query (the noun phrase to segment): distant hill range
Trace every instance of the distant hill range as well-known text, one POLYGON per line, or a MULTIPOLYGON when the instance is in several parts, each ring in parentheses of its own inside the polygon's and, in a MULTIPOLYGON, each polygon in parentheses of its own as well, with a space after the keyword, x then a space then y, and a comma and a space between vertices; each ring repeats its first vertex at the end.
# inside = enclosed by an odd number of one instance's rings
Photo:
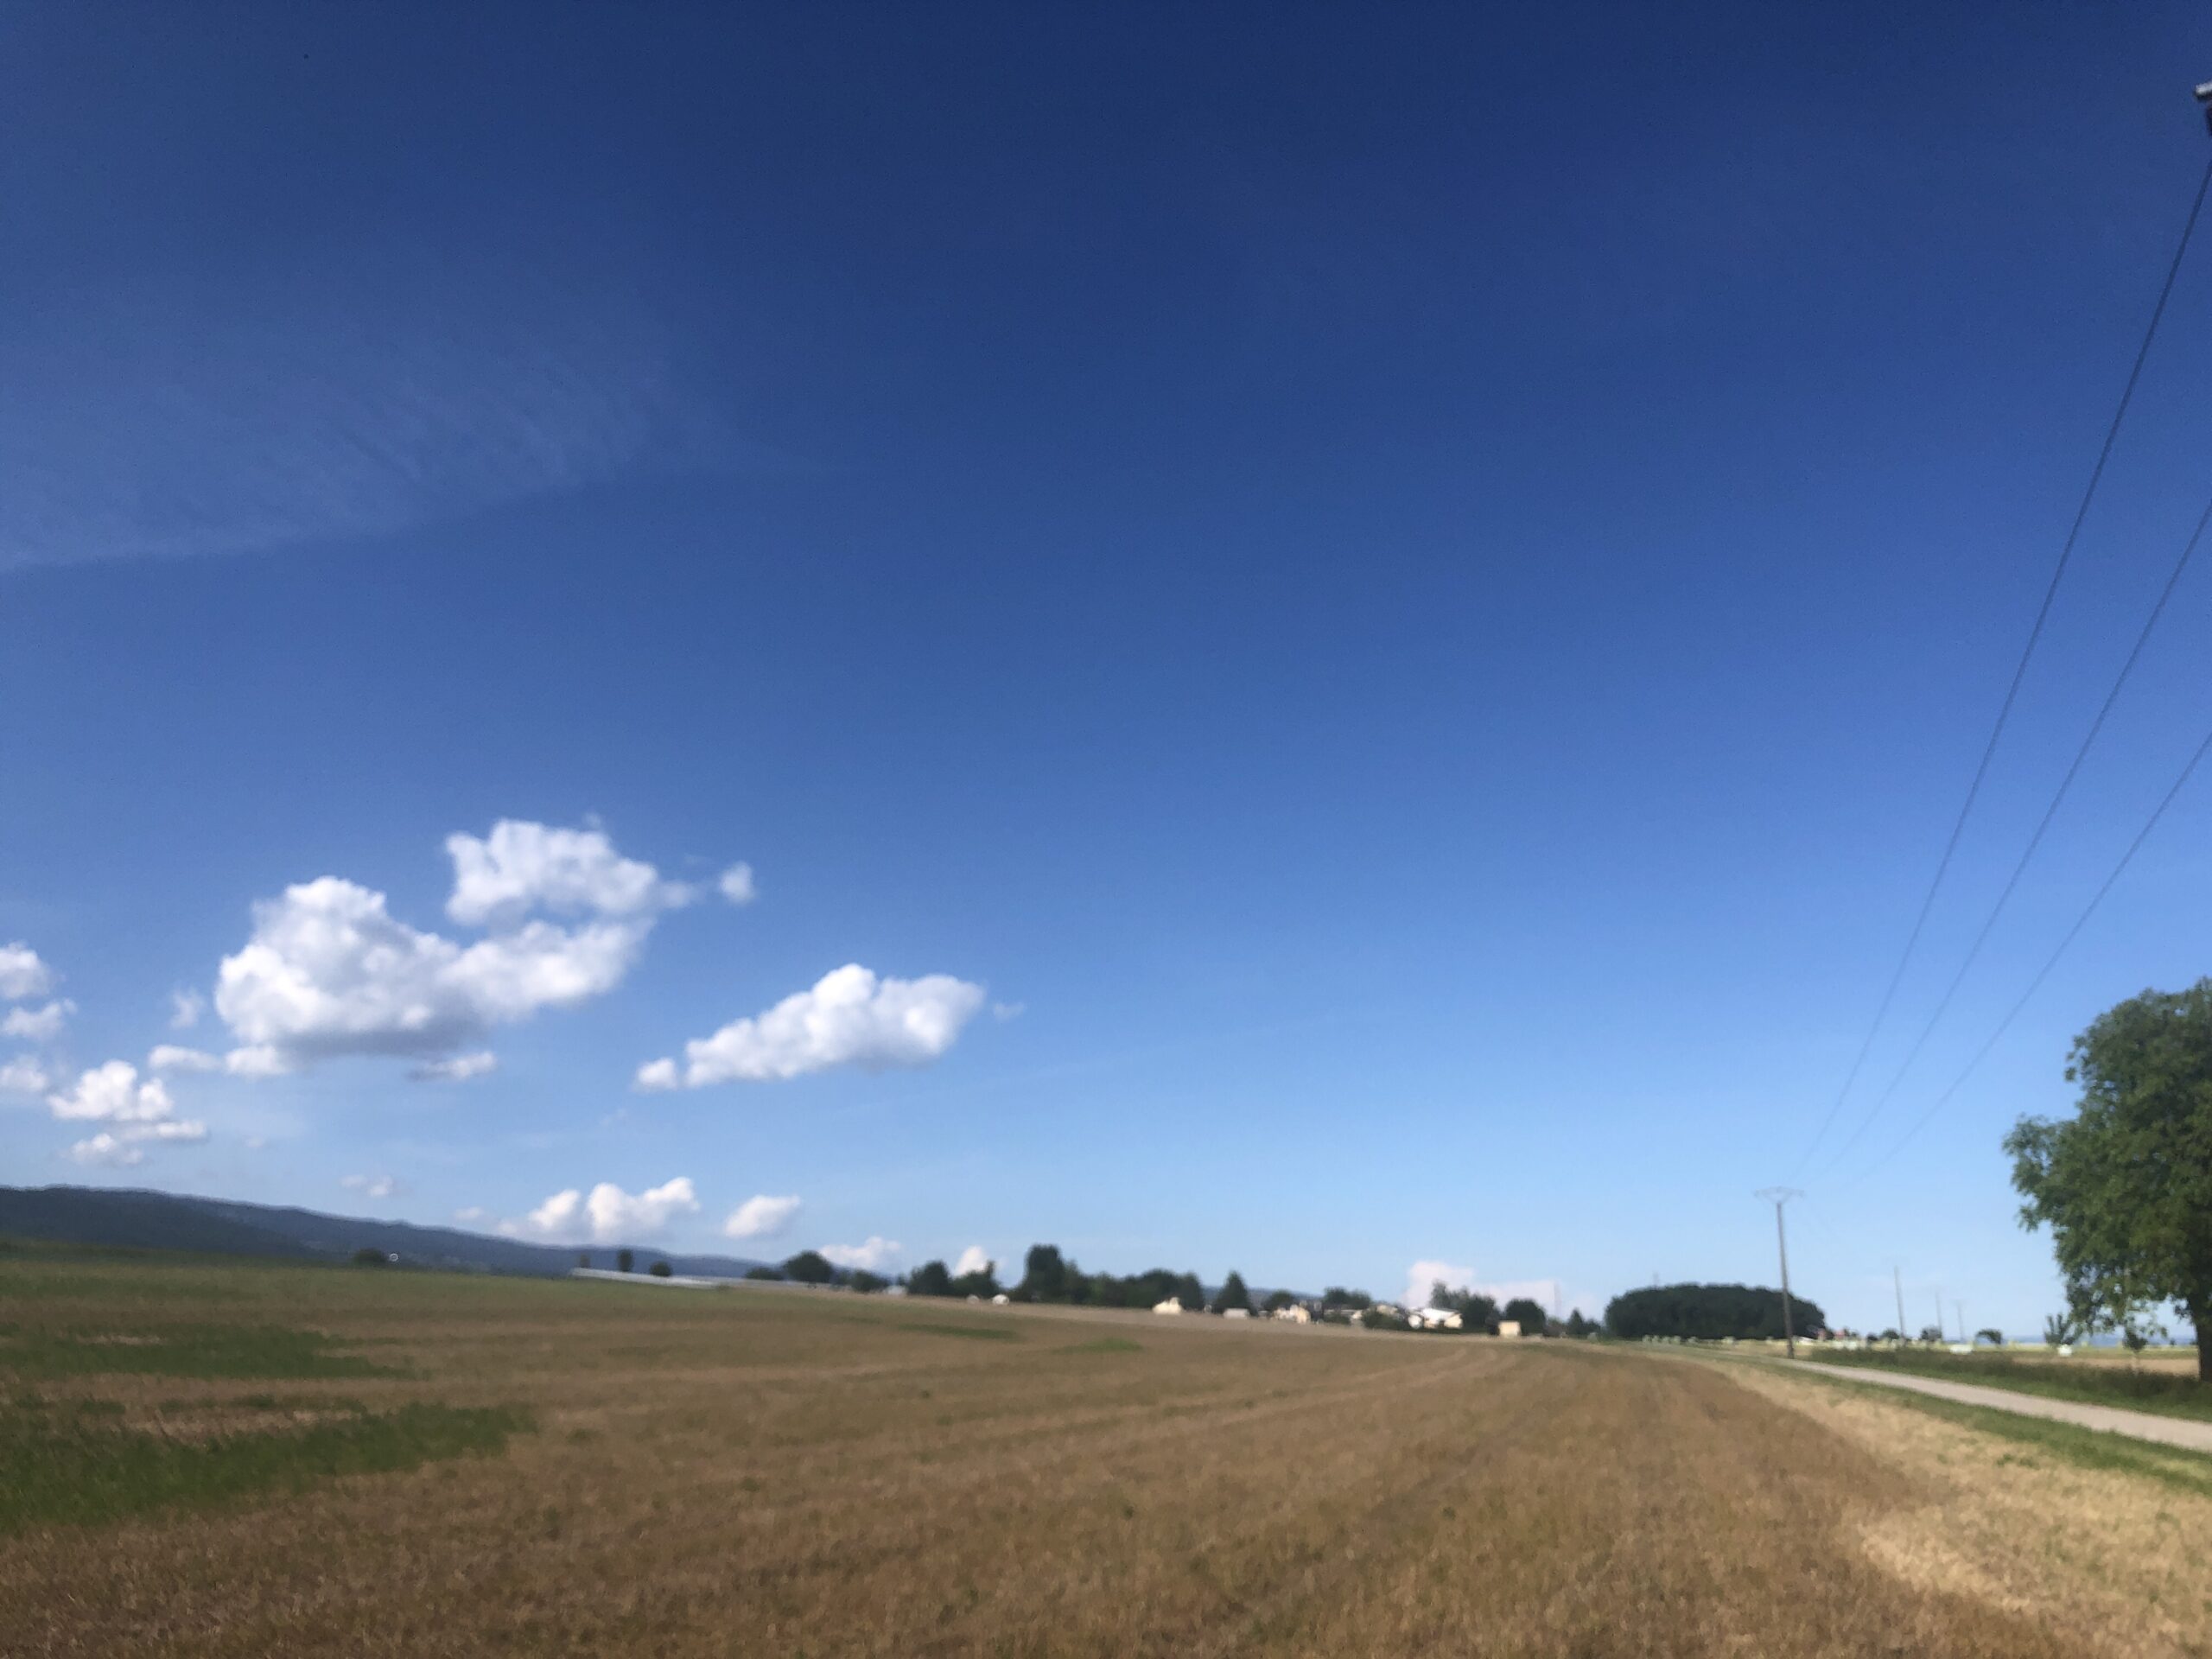
MULTIPOLYGON (((543 1276, 563 1275, 577 1264, 579 1249, 404 1223, 335 1216, 310 1211, 143 1191, 60 1186, 19 1188, 0 1186, 0 1236, 112 1248, 161 1249, 313 1261, 342 1261, 365 1247, 397 1255, 404 1263, 439 1268, 543 1276)), ((636 1246, 638 1270, 664 1259, 677 1274, 735 1277, 762 1263, 752 1259, 663 1253, 636 1246)), ((615 1245, 589 1248, 595 1266, 613 1267, 615 1245)))

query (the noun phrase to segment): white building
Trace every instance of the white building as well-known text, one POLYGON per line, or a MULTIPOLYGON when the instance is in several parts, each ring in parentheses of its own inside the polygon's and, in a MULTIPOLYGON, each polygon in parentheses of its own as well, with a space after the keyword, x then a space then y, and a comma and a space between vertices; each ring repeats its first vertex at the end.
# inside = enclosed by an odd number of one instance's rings
POLYGON ((1178 1296, 1172 1296, 1154 1305, 1152 1310, 1154 1314, 1179 1315, 1185 1312, 1178 1296))
POLYGON ((1416 1330, 1460 1330, 1464 1325, 1463 1314, 1456 1310, 1431 1306, 1409 1312, 1407 1316, 1408 1324, 1416 1330))
POLYGON ((1276 1320, 1298 1324, 1309 1324, 1313 1322, 1313 1314, 1304 1305, 1294 1303, 1281 1308, 1275 1310, 1272 1317, 1276 1320))

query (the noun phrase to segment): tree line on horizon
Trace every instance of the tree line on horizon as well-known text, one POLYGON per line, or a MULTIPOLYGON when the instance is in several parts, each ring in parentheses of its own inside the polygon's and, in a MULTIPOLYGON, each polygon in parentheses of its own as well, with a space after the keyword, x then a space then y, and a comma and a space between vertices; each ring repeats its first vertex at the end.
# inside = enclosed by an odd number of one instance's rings
MULTIPOLYGON (((1781 1340, 1785 1335, 1780 1290, 1736 1284, 1684 1283, 1635 1289, 1611 1299, 1605 1313, 1604 1327, 1608 1334, 1625 1341, 1651 1338, 1693 1340, 1781 1340)), ((1798 1337, 1809 1337, 1827 1328, 1826 1316, 1818 1305, 1793 1294, 1789 1299, 1791 1328, 1798 1337)))

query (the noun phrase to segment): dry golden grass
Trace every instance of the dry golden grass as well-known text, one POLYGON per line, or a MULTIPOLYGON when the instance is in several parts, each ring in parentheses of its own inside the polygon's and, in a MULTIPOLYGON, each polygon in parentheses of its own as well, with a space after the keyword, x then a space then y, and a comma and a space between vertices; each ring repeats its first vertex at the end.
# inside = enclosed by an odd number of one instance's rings
MULTIPOLYGON (((191 1322, 316 1330, 381 1370, 336 1382, 91 1375, 36 1382, 48 1399, 111 1402, 125 1424, 213 1413, 274 1390, 295 1413, 324 1393, 378 1412, 409 1402, 528 1409, 538 1426, 505 1450, 192 1512, 163 1511, 98 1529, 41 1527, 0 1540, 0 1649, 41 1654, 1769 1655, 2136 1653, 2098 1548, 2059 1558, 2028 1511, 2087 1492, 2062 1472, 1960 1463, 1947 1426, 1831 1402, 1827 1388, 1594 1349, 747 1291, 714 1293, 281 1268, 44 1265, 0 1270, 0 1323, 109 1337, 191 1322), (1983 1478, 2011 1495, 1952 1544, 1983 1478)), ((2179 1630, 2206 1587, 2203 1501, 2145 1483, 2095 1492, 2097 1526, 2121 1526, 2179 1630)))
MULTIPOLYGON (((2212 1650, 2212 1502, 2185 1488, 2081 1465, 2015 1440, 1977 1432, 1871 1389, 1735 1367, 1730 1375, 1761 1396, 1802 1412, 1823 1429, 1920 1470, 1926 1501, 1868 1518, 1862 1535, 1875 1556, 1911 1583, 1958 1592, 2081 1637, 2082 1651, 2145 1656, 2195 1655, 2212 1650)), ((2145 1447, 2143 1462, 2169 1461, 2200 1489, 2212 1484, 2204 1460, 2145 1447)))

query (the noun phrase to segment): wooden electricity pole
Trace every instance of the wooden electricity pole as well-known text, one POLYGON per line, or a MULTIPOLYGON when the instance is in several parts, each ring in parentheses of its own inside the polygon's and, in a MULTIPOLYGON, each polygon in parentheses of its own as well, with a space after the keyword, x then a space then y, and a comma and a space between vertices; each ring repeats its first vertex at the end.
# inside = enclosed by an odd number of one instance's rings
POLYGON ((1786 1249, 1786 1233, 1783 1217, 1783 1207, 1791 1198, 1803 1196, 1797 1189, 1776 1187, 1761 1190, 1753 1196, 1773 1204, 1776 1211, 1783 1322, 1788 1357, 1795 1358, 1795 1341, 1786 1249))

